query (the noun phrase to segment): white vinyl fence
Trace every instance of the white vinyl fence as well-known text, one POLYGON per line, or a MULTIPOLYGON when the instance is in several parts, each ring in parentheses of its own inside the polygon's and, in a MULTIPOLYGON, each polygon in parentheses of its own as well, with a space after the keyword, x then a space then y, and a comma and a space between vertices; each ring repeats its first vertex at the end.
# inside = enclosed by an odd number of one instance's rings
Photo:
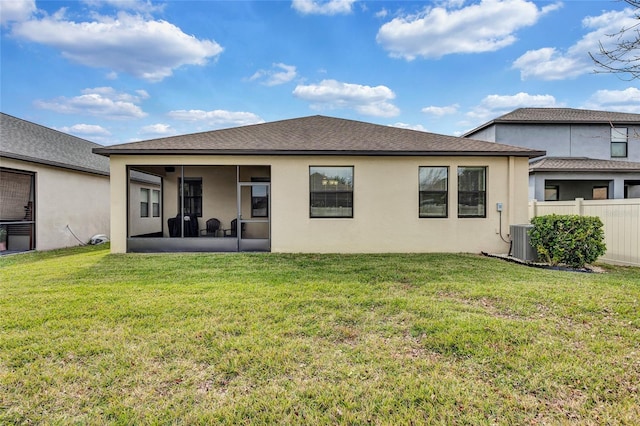
POLYGON ((585 216, 598 216, 604 225, 606 252, 598 261, 621 265, 640 266, 640 198, 630 199, 584 200, 580 198, 570 201, 553 201, 541 202, 534 200, 529 202, 529 218, 552 214, 575 214, 585 216))

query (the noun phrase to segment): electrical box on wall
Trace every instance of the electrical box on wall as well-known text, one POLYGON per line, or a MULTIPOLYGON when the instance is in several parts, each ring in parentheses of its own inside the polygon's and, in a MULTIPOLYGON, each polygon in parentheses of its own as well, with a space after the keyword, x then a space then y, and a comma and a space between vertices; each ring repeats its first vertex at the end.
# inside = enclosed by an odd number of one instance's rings
POLYGON ((496 209, 498 212, 502 212, 503 210, 503 203, 496 203, 496 209))

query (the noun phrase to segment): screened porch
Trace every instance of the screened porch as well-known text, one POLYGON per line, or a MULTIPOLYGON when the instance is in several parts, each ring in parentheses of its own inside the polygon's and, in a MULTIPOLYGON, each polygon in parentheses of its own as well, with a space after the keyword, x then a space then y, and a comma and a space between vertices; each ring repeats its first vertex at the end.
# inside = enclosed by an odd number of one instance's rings
POLYGON ((247 251, 270 251, 270 166, 247 166, 213 165, 202 166, 184 165, 167 165, 149 166, 128 166, 128 195, 127 252, 224 252, 247 251), (141 183, 140 174, 154 177, 141 183))

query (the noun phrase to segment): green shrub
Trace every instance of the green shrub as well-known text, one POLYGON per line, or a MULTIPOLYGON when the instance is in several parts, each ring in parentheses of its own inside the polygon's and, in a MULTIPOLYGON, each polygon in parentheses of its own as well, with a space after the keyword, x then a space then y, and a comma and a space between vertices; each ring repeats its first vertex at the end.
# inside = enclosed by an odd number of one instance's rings
POLYGON ((545 260, 552 265, 566 265, 579 268, 596 261, 607 250, 604 241, 603 224, 599 217, 571 215, 553 215, 535 217, 530 221, 534 226, 529 232, 531 244, 537 251, 540 258, 545 260))

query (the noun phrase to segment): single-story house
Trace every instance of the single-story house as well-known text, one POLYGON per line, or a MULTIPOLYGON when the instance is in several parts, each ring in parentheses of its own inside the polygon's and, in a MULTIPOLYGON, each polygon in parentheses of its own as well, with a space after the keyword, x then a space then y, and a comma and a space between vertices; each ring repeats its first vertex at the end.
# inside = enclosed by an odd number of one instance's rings
POLYGON ((102 146, 7 114, 0 113, 0 225, 6 232, 6 244, 2 247, 9 251, 45 250, 72 246, 88 242, 93 235, 100 234, 108 235, 110 231, 109 208, 109 165, 105 158, 92 153, 92 149, 102 146))
POLYGON ((640 198, 640 114, 566 108, 519 108, 492 120, 464 134, 464 137, 500 143, 506 143, 547 152, 547 157, 530 161, 529 198, 541 201, 562 201, 582 198, 587 200, 633 198, 640 198))
MULTIPOLYGON (((46 250, 73 246, 88 243, 93 236, 101 234, 110 235, 109 159, 91 152, 95 148, 101 148, 101 145, 0 112, 0 234, 0 249, 3 253, 33 250, 46 250)), ((141 198, 148 194, 149 213, 139 212, 130 218, 132 229, 139 234, 157 234, 161 229, 160 216, 152 201, 159 198, 160 178, 135 172, 132 176, 131 202, 143 205, 141 198)))
POLYGON ((507 252, 509 224, 519 224, 528 222, 527 193, 529 159, 544 155, 544 151, 322 116, 307 117, 96 148, 93 152, 109 157, 111 174, 111 249, 113 253, 182 251, 361 252, 507 252), (157 176, 160 180, 158 207, 162 221, 162 233, 153 236, 139 235, 131 227, 131 212, 141 208, 131 199, 133 171, 157 176))

